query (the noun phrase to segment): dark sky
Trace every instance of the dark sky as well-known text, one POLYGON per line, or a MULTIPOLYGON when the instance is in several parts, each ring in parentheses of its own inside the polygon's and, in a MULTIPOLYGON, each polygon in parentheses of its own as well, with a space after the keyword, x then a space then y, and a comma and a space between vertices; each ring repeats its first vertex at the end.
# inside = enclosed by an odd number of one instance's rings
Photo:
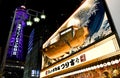
MULTIPOLYGON (((47 27, 43 28, 51 33, 48 35, 49 36, 54 33, 57 29, 58 28, 62 25, 67 18, 77 9, 81 1, 82 0, 53 0, 55 1, 47 0, 1 0, 0 3, 0 10, 1 8, 0 15, 0 47, 1 45, 4 50, 7 40, 11 25, 12 21, 12 20, 14 13, 15 8, 20 6, 24 4, 25 4, 26 8, 28 9, 32 9, 37 11, 41 11, 40 12, 44 10, 44 11, 47 16, 46 20, 45 24, 46 22, 46 26, 47 27)), ((49 37, 45 37, 47 38, 49 37)))

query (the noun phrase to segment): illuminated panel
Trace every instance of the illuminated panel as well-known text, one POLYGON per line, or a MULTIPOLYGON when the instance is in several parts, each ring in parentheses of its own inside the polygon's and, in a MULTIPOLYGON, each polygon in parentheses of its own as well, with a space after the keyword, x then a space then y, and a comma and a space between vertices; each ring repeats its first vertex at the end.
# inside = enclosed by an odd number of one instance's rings
POLYGON ((40 73, 40 71, 38 70, 32 70, 31 73, 31 77, 37 77, 38 78, 40 73))
POLYGON ((29 54, 31 51, 33 47, 33 43, 34 33, 35 30, 33 29, 31 33, 30 33, 28 45, 28 50, 27 54, 29 54))
POLYGON ((15 13, 12 26, 13 26, 13 27, 10 39, 8 47, 8 51, 7 58, 17 60, 22 60, 23 58, 22 53, 23 55, 23 30, 26 25, 25 21, 28 19, 28 16, 25 9, 23 8, 17 8, 15 12, 15 13))
POLYGON ((71 57, 67 60, 48 69, 44 70, 40 73, 41 77, 44 77, 55 73, 60 72, 63 70, 67 70, 68 69, 84 63, 90 61, 94 59, 99 58, 106 55, 113 53, 119 50, 119 47, 116 39, 114 35, 102 41, 101 42, 94 45, 93 44, 93 48, 91 48, 83 53, 74 55, 75 56, 71 58, 71 57))
POLYGON ((82 0, 84 1, 80 3, 80 5, 76 11, 60 26, 57 30, 43 45, 43 56, 44 62, 42 62, 43 64, 43 68, 51 65, 56 62, 60 61, 60 60, 68 57, 75 53, 77 53, 77 51, 81 50, 99 41, 100 41, 108 36, 109 36, 113 33, 114 28, 112 24, 110 22, 108 16, 107 8, 104 8, 103 0, 82 0), (70 27, 74 26, 73 30, 72 35, 71 35, 65 31, 60 34, 59 33, 64 30, 65 30, 70 27), (58 35, 60 35, 61 35, 65 37, 66 38, 58 37, 58 35), (47 61, 46 63, 46 59, 48 59, 47 61), (68 40, 69 37, 69 42, 68 40))

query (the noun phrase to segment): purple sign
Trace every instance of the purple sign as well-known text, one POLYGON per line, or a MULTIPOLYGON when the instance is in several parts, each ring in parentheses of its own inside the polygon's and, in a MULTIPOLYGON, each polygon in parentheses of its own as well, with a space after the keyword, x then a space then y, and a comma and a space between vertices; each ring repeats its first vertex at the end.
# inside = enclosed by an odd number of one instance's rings
POLYGON ((10 39, 9 43, 8 48, 7 58, 18 60, 22 60, 23 58, 23 30, 26 25, 25 21, 28 19, 28 14, 27 14, 25 9, 23 8, 17 8, 15 12, 15 18, 13 20, 13 27, 10 39))

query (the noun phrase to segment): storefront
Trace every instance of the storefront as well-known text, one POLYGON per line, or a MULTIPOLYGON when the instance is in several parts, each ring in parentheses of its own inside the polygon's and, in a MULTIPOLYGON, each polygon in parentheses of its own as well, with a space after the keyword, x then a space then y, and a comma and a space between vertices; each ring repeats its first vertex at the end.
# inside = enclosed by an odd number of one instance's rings
POLYGON ((111 39, 109 40, 103 40, 103 43, 101 40, 101 42, 91 46, 90 48, 89 46, 90 50, 88 50, 84 53, 86 56, 86 62, 81 63, 83 64, 78 65, 75 71, 72 71, 68 73, 55 76, 54 78, 106 78, 108 75, 108 78, 119 78, 120 76, 120 54, 119 56, 120 52, 119 47, 117 47, 115 38, 112 39, 111 37, 114 37, 112 36, 107 39, 111 39), (112 42, 114 44, 111 44, 111 40, 112 42), (106 50, 104 49, 102 48, 106 48, 106 50), (94 46, 94 48, 91 47, 94 46), (114 47, 112 47, 113 45, 114 47), (110 47, 111 49, 109 49, 110 47), (90 59, 91 57, 91 61, 90 59), (114 48, 114 51, 113 49, 114 48), (98 52, 100 53, 97 53, 98 52))
MULTIPOLYGON (((115 35, 111 35, 111 36, 91 46, 83 50, 78 52, 79 53, 74 54, 71 56, 61 61, 56 63, 57 64, 54 64, 41 72, 41 75, 45 77, 42 78, 49 78, 53 77, 58 78, 66 78, 70 77, 73 78, 75 76, 77 78, 77 76, 85 78, 87 78, 84 74, 88 73, 89 74, 89 72, 94 75, 93 73, 97 70, 99 70, 99 73, 105 72, 103 71, 109 71, 111 74, 116 69, 118 72, 120 64, 120 59, 119 57, 120 51, 115 35)), ((101 78, 102 73, 98 77, 98 78, 100 77, 101 78)), ((90 78, 89 76, 87 77, 90 78)), ((93 78, 95 77, 91 77, 92 78, 93 78)))
POLYGON ((43 46, 43 53, 42 70, 40 74, 40 77, 43 78, 104 78, 104 76, 111 76, 108 78, 116 78, 119 76, 120 72, 120 57, 119 59, 120 54, 119 39, 116 28, 111 20, 113 20, 110 18, 110 14, 106 5, 106 2, 102 0, 83 0, 80 4, 80 6, 62 26, 45 42, 43 46))
POLYGON ((116 59, 109 61, 105 61, 107 62, 97 64, 89 67, 83 68, 80 70, 65 74, 54 77, 55 78, 119 78, 120 76, 120 59, 116 58, 116 59))

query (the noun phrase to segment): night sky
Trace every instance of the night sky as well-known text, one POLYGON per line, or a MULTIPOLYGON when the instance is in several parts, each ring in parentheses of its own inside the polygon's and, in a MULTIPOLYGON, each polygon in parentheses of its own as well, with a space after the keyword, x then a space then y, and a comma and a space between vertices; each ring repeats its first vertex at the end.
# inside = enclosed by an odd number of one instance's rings
MULTIPOLYGON (((46 20, 45 25, 46 26, 42 27, 41 26, 43 33, 47 31, 47 33, 50 33, 46 35, 43 34, 44 39, 46 39, 46 40, 61 26, 74 11, 78 8, 81 1, 82 0, 57 0, 53 1, 49 0, 1 0, 0 3, 0 10, 1 8, 0 15, 0 45, 3 49, 3 51, 4 51, 7 41, 7 40, 9 33, 12 22, 12 19, 14 15, 14 9, 15 11, 16 7, 20 7, 21 5, 25 5, 27 9, 31 9, 41 12, 44 10, 44 14, 45 13, 47 17, 46 20)), ((26 27, 26 33, 23 35, 27 35, 29 34, 28 31, 30 31, 30 27, 26 27)))

